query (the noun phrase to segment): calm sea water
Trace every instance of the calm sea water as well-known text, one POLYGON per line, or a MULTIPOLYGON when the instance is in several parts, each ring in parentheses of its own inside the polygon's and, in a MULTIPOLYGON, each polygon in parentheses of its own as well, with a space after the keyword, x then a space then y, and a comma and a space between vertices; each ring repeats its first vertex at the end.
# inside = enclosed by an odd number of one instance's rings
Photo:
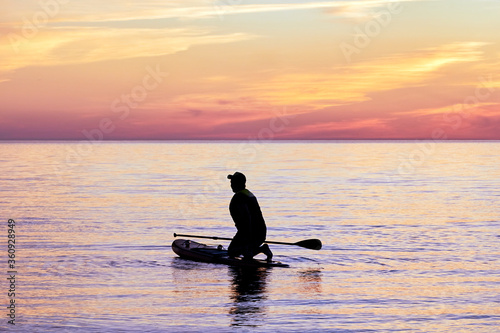
POLYGON ((3 222, 0 297, 2 306, 0 328, 21 332, 394 332, 492 332, 500 330, 500 142, 407 142, 113 142, 98 144, 71 142, 12 142, 0 144, 0 211, 3 222), (319 237, 325 246, 319 252, 293 246, 271 246, 276 258, 292 267, 245 271, 221 265, 191 262, 177 258, 170 248, 174 232, 230 237, 235 233, 227 206, 232 195, 226 175, 237 170, 246 173, 248 188, 257 195, 269 228, 268 239, 291 242, 319 237), (7 219, 16 220, 16 326, 8 325, 7 219))

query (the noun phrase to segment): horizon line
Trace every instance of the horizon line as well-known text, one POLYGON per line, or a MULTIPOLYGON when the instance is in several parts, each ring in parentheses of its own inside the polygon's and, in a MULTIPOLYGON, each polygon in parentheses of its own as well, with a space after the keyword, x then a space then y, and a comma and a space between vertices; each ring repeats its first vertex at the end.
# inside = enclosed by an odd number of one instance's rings
POLYGON ((307 138, 287 138, 265 139, 251 138, 245 139, 223 138, 213 138, 209 139, 203 138, 187 138, 165 139, 154 139, 156 138, 140 139, 135 138, 92 140, 87 139, 65 138, 53 138, 49 139, 29 138, 23 138, 19 139, 0 139, 0 142, 8 142, 19 141, 23 142, 34 141, 64 141, 85 142, 96 143, 105 142, 136 141, 230 141, 239 142, 243 141, 254 142, 264 142, 287 141, 432 141, 436 142, 459 141, 500 141, 500 138, 496 139, 466 138, 441 139, 423 138, 307 138))

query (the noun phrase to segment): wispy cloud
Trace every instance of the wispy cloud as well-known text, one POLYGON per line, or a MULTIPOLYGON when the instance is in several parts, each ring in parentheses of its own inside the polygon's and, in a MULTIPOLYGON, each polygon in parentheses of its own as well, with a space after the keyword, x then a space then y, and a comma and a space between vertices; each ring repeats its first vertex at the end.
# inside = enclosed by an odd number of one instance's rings
POLYGON ((239 33, 221 34, 211 33, 198 28, 148 29, 81 28, 52 28, 40 32, 38 36, 22 44, 20 53, 16 54, 6 38, 0 45, 0 73, 30 66, 48 66, 96 62, 101 61, 167 55, 186 50, 196 45, 230 43, 250 39, 256 37, 248 34, 239 33))
POLYGON ((406 2, 433 1, 438 0, 348 0, 326 1, 304 1, 292 3, 286 3, 280 2, 274 3, 270 1, 266 3, 252 4, 247 1, 243 1, 240 3, 222 2, 204 0, 185 2, 183 1, 170 3, 168 8, 165 7, 164 2, 151 1, 142 3, 139 8, 135 9, 134 14, 125 18, 126 12, 110 14, 101 18, 104 20, 118 20, 174 18, 192 18, 190 19, 213 17, 221 14, 221 11, 225 15, 234 15, 297 10, 326 9, 333 9, 332 13, 356 17, 366 15, 367 11, 387 6, 391 4, 398 4, 406 2))
MULTIPOLYGON (((176 0, 167 2, 154 0, 138 2, 134 1, 109 0, 104 3, 97 0, 75 0, 65 4, 59 4, 58 9, 58 14, 51 18, 50 22, 92 22, 115 21, 150 20, 174 18, 183 19, 190 19, 218 17, 222 11, 224 15, 246 14, 298 10, 321 9, 332 9, 334 14, 356 16, 369 10, 386 6, 394 3, 428 1, 436 0, 348 0, 326 1, 305 1, 290 3, 276 2, 270 1, 266 3, 253 4, 249 1, 243 1, 236 3, 220 1, 202 0, 176 0), (100 12, 95 12, 97 7, 100 12)), ((0 15, 0 22, 20 23, 22 17, 29 17, 30 12, 33 14, 44 10, 39 1, 28 0, 21 3, 11 3, 7 11, 0 15)))
POLYGON ((368 61, 340 67, 325 68, 322 72, 292 73, 284 74, 259 83, 247 89, 271 103, 279 105, 308 104, 320 107, 353 103, 370 99, 370 93, 422 84, 425 80, 439 75, 438 71, 446 66, 464 62, 477 62, 481 60, 483 54, 481 48, 486 43, 472 42, 446 44, 438 47, 414 51, 410 54, 394 54, 368 61))

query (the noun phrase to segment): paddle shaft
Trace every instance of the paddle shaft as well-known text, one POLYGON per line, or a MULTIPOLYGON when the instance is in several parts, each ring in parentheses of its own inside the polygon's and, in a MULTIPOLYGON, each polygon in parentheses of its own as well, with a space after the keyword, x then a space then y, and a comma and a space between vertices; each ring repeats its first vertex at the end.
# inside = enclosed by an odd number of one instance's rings
MULTIPOLYGON (((274 244, 289 245, 294 245, 303 247, 311 249, 319 250, 321 247, 321 243, 320 241, 315 239, 310 239, 312 240, 306 240, 294 243, 285 242, 271 241, 264 241, 264 243, 274 244)), ((208 236, 190 235, 173 233, 174 237, 180 236, 182 237, 201 238, 205 239, 222 240, 232 240, 231 238, 227 238, 214 236, 208 236)))

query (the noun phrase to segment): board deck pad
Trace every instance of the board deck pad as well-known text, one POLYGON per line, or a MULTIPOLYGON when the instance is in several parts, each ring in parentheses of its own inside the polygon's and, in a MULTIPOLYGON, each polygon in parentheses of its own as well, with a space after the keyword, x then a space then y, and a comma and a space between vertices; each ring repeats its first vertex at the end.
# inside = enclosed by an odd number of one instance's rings
POLYGON ((182 258, 195 261, 224 264, 228 265, 246 267, 289 267, 289 265, 276 261, 272 261, 268 262, 267 260, 256 259, 246 260, 240 257, 234 258, 229 257, 226 250, 221 248, 223 246, 212 246, 185 239, 177 239, 172 244, 172 250, 182 258))

